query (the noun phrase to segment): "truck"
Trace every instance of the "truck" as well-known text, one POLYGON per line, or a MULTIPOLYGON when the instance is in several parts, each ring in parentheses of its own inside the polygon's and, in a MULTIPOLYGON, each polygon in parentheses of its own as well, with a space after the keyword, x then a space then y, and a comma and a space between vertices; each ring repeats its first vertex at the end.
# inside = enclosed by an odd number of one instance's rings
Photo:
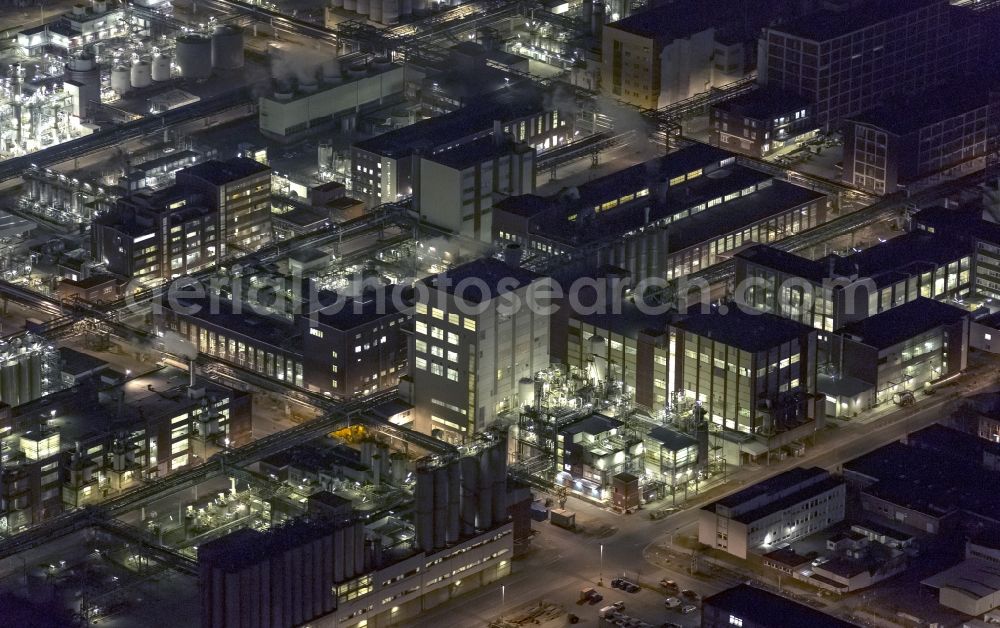
POLYGON ((550 524, 570 530, 575 529, 575 512, 562 509, 551 509, 549 513, 550 524))

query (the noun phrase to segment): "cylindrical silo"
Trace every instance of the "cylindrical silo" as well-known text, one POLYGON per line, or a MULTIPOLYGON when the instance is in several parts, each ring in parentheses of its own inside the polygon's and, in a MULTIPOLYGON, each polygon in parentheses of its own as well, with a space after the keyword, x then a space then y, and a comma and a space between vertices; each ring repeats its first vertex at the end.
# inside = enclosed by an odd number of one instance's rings
POLYGON ((442 549, 447 545, 446 536, 448 521, 448 506, 449 490, 448 486, 449 480, 448 470, 446 466, 440 466, 434 469, 434 500, 433 504, 434 510, 433 518, 434 532, 433 537, 434 549, 442 549))
POLYGON ((367 66, 362 62, 355 62, 350 65, 347 70, 347 74, 349 78, 358 78, 363 77, 367 75, 367 66))
POLYGON ((479 468, 479 486, 477 507, 477 529, 486 530, 492 528, 492 502, 493 480, 491 473, 489 450, 487 449, 482 451, 478 454, 479 468))
POLYGON ((333 551, 334 555, 333 570, 334 568, 333 577, 335 582, 339 583, 344 581, 345 577, 345 528, 339 527, 333 532, 333 551))
POLYGON ((382 21, 382 3, 378 0, 369 0, 369 19, 374 22, 381 23, 382 21))
POLYGON ((363 523, 357 522, 354 527, 354 539, 355 569, 356 575, 367 573, 365 533, 365 528, 363 523))
POLYGON ((427 0, 412 0, 412 8, 414 13, 422 14, 426 12, 428 4, 427 0))
POLYGON ((172 60, 170 56, 164 54, 160 54, 153 58, 151 76, 153 81, 159 82, 168 81, 171 77, 171 68, 172 60))
POLYGON ((206 79, 211 76, 212 62, 212 40, 202 35, 194 34, 186 34, 176 38, 176 61, 181 77, 188 79, 206 79))
POLYGON ((216 27, 212 35, 211 44, 211 62, 214 69, 230 70, 241 69, 244 65, 244 42, 242 29, 236 25, 226 24, 216 27))
POLYGON ((415 498, 416 504, 416 529, 418 546, 425 551, 432 551, 434 544, 433 530, 434 526, 434 505, 433 501, 434 495, 434 477, 431 469, 421 467, 417 469, 416 478, 415 498))
POLYGON ((414 9, 413 4, 413 0, 400 0, 400 14, 403 16, 412 16, 414 9))
POLYGON ((344 0, 343 4, 343 8, 348 11, 354 12, 357 8, 357 0, 344 0))
POLYGON ((380 2, 382 3, 382 23, 387 24, 396 24, 399 22, 400 6, 399 7, 400 0, 372 0, 373 3, 380 2))
POLYGON ((461 471, 461 499, 460 532, 462 537, 469 537, 474 534, 476 527, 476 520, 478 512, 478 491, 479 461, 473 456, 466 456, 460 459, 461 471))
POLYGON ((94 56, 88 53, 78 53, 68 59, 64 72, 64 78, 79 84, 80 98, 79 109, 76 113, 81 117, 87 117, 91 103, 100 103, 100 70, 94 56))
POLYGON ((332 0, 332 6, 335 8, 343 8, 344 4, 344 0, 332 0))
POLYGON ((493 481, 492 502, 493 525, 496 526, 506 522, 508 517, 507 512, 507 487, 506 483, 507 471, 507 439, 503 439, 491 448, 491 472, 493 481))
POLYGON ((22 404, 32 399, 31 392, 31 380, 32 382, 31 369, 32 363, 31 359, 36 356, 28 355, 21 355, 17 363, 17 367, 18 373, 17 377, 18 399, 22 404))
POLYGON ((152 82, 151 65, 148 61, 140 60, 133 63, 131 67, 130 78, 130 83, 133 88, 141 88, 148 87, 152 82))
POLYGON ((0 368, 0 390, 2 390, 2 397, 0 397, 0 401, 12 406, 20 405, 21 402, 17 399, 18 392, 17 381, 17 366, 15 361, 9 361, 0 368))
POLYGON ((352 579, 358 572, 355 567, 355 552, 354 545, 355 539, 353 526, 350 525, 343 528, 344 535, 343 562, 344 575, 345 579, 352 579))
POLYGON ((131 76, 130 69, 125 66, 119 66, 112 69, 110 77, 110 85, 112 90, 119 95, 126 93, 131 90, 131 76))
POLYGON ((30 387, 30 399, 33 400, 42 396, 42 356, 36 352, 29 357, 30 367, 29 365, 30 387))
POLYGON ((462 486, 461 483, 461 467, 458 459, 449 462, 448 468, 448 515, 447 520, 446 543, 451 544, 457 542, 460 537, 460 510, 462 486))
POLYGON ((395 452, 390 455, 391 467, 391 483, 396 486, 400 486, 404 483, 406 476, 406 466, 407 460, 406 455, 401 452, 395 452))
POLYGON ((357 0, 356 12, 360 15, 365 16, 369 16, 370 10, 371 0, 357 0))

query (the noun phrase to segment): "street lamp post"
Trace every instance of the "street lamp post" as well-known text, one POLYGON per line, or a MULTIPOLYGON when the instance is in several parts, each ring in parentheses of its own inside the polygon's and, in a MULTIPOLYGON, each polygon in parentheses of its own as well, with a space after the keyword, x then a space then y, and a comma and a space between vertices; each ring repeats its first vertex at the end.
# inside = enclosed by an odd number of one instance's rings
POLYGON ((600 549, 600 561, 599 582, 599 586, 603 586, 603 551, 604 547, 602 543, 599 547, 600 549))

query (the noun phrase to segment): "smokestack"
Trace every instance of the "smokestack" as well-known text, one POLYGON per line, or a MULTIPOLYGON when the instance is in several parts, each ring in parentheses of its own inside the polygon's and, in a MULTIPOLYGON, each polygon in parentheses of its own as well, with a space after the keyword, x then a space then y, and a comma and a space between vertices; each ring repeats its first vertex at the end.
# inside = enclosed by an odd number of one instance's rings
POLYGON ((196 372, 195 361, 192 357, 188 359, 189 376, 189 380, 188 385, 190 389, 196 387, 196 372))

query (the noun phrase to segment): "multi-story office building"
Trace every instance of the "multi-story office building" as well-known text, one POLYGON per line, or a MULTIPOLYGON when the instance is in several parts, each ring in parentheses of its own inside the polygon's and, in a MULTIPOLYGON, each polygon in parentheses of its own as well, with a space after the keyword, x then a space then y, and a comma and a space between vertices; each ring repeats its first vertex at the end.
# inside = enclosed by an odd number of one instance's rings
POLYGON ((339 297, 333 293, 320 292, 316 311, 267 312, 260 304, 238 303, 222 298, 176 298, 173 303, 165 299, 157 306, 157 325, 161 331, 172 331, 189 340, 198 351, 265 377, 338 398, 344 398, 388 389, 397 385, 406 364, 406 335, 410 314, 405 301, 393 299, 393 288, 385 288, 359 297, 339 297))
POLYGON ((800 626, 814 628, 856 628, 856 624, 843 620, 777 594, 744 584, 736 586, 704 599, 702 606, 702 628, 787 628, 791 626, 800 626))
POLYGON ((1000 122, 1000 103, 995 102, 989 89, 968 78, 962 81, 935 86, 919 94, 894 97, 875 108, 845 120, 843 174, 845 182, 876 194, 885 194, 939 177, 960 175, 986 167, 986 157, 996 149, 996 127, 1000 122))
POLYGON ((635 13, 601 28, 603 63, 601 70, 602 91, 609 96, 640 108, 651 109, 662 107, 742 78, 752 67, 754 38, 758 29, 783 13, 789 12, 788 4, 769 0, 756 0, 746 3, 745 10, 735 11, 724 1, 682 0, 635 13))
POLYGON ((876 106, 881 99, 891 94, 918 91, 943 82, 962 72, 972 71, 979 60, 979 28, 969 9, 951 6, 947 0, 874 0, 864 3, 840 3, 764 29, 758 49, 758 79, 761 84, 794 93, 814 104, 815 122, 823 128, 834 128, 845 118, 876 106))
POLYGON ((528 257, 551 257, 563 267, 595 268, 607 264, 623 268, 636 284, 650 277, 680 278, 718 263, 727 253, 752 242, 770 243, 826 222, 831 217, 830 200, 825 195, 773 178, 761 172, 737 164, 734 154, 706 145, 696 145, 577 186, 572 192, 543 197, 528 195, 506 199, 497 204, 493 211, 494 239, 520 244, 528 257))
POLYGON ((499 415, 518 408, 518 383, 550 365, 549 309, 531 306, 529 298, 544 306, 549 279, 528 270, 512 266, 492 258, 482 258, 425 280, 415 296, 413 341, 409 348, 410 401, 415 407, 415 428, 425 433, 438 433, 449 440, 467 438, 491 425, 499 415))
POLYGON ((303 341, 303 383, 306 388, 329 393, 336 398, 370 394, 396 386, 406 367, 406 352, 410 319, 412 311, 405 302, 394 298, 391 287, 366 292, 357 297, 344 298, 333 307, 324 308, 312 314, 296 317, 303 341))
POLYGON ((502 130, 494 129, 493 136, 480 139, 428 157, 420 157, 419 174, 414 191, 414 209, 421 221, 466 237, 487 241, 492 240, 492 209, 495 202, 504 197, 533 193, 535 188, 535 150, 528 145, 507 140, 502 130))
POLYGON ((238 256, 257 249, 271 238, 270 205, 270 168, 250 159, 236 158, 225 162, 211 160, 177 171, 175 184, 156 192, 138 192, 122 199, 112 211, 94 220, 92 231, 92 256, 116 275, 148 281, 175 278, 214 266, 228 256, 238 256))
POLYGON ((922 210, 913 216, 913 224, 915 229, 942 236, 956 238, 972 251, 972 267, 970 293, 986 299, 1000 299, 1000 226, 988 209, 975 206, 953 209, 934 207, 922 210))
POLYGON ((167 368, 127 379, 92 377, 76 386, 0 414, 0 433, 3 437, 6 460, 0 482, 0 525, 11 532, 57 514, 63 510, 97 503, 106 496, 202 461, 223 448, 250 438, 252 396, 167 368))
POLYGON ((351 150, 352 195, 365 200, 372 206, 412 196, 419 177, 420 157, 429 158, 443 152, 493 135, 499 121, 501 131, 515 142, 530 144, 538 154, 568 141, 573 133, 573 120, 569 112, 561 111, 543 90, 523 84, 518 84, 475 99, 459 110, 412 124, 354 144, 351 150))
POLYGON ((789 543, 821 531, 843 520, 845 515, 846 484, 819 467, 797 467, 704 506, 699 510, 698 527, 699 542, 743 559, 750 553, 767 553, 782 543, 789 543))
MULTIPOLYGON (((745 312, 731 304, 723 314, 721 308, 705 313, 692 313, 671 323, 671 328, 676 337, 674 381, 678 391, 701 406, 710 422, 722 429, 761 436, 768 449, 774 447, 773 436, 783 445, 804 429, 810 434, 816 417, 816 331, 810 327, 769 314, 745 312)), ((761 453, 748 446, 743 453, 751 456, 761 453)))
POLYGON ((863 320, 846 325, 835 333, 831 342, 831 360, 836 373, 835 377, 822 379, 820 387, 827 397, 827 413, 833 415, 849 415, 880 404, 900 401, 900 395, 919 391, 933 382, 958 374, 966 368, 969 337, 969 313, 964 309, 922 297, 863 320))
POLYGON ((709 129, 710 144, 721 148, 757 157, 764 157, 785 146, 813 135, 816 129, 812 119, 810 103, 801 97, 780 90, 764 87, 713 105, 710 110, 709 129))
POLYGON ((238 157, 225 161, 211 160, 177 171, 176 184, 202 192, 206 202, 217 214, 220 258, 224 259, 252 252, 269 242, 271 236, 270 207, 271 183, 271 171, 269 167, 254 160, 242 157, 238 157))
POLYGON ((115 275, 146 281, 175 278, 209 268, 217 264, 220 258, 220 246, 217 214, 197 192, 182 186, 172 186, 159 192, 134 194, 121 200, 116 208, 94 220, 92 226, 92 250, 94 258, 115 275))
POLYGON ((949 233, 915 230, 846 257, 833 254, 819 260, 811 260, 761 244, 736 253, 736 285, 743 287, 738 298, 751 308, 776 314, 814 327, 821 332, 821 344, 826 345, 830 333, 848 324, 888 310, 921 297, 941 300, 968 296, 972 290, 972 245, 949 233))

